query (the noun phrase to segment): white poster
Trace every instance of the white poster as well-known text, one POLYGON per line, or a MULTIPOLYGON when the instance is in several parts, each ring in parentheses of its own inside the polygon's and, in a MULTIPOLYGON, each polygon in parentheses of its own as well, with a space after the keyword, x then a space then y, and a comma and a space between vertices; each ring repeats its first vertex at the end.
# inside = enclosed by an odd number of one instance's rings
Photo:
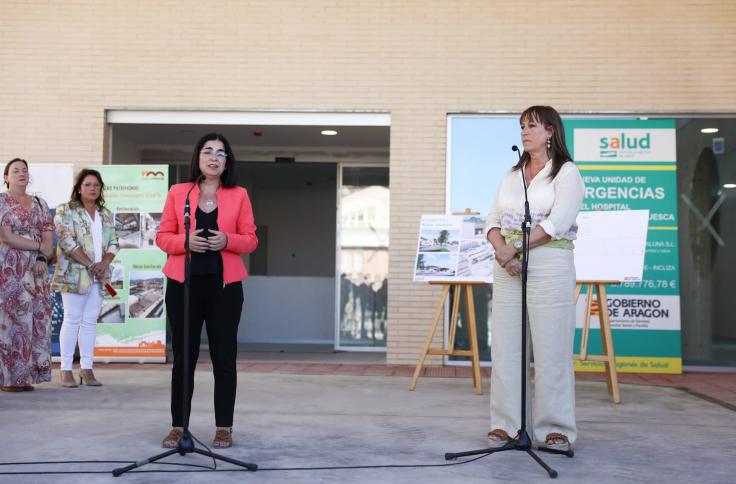
POLYGON ((574 254, 577 280, 596 280, 637 282, 642 280, 649 218, 649 210, 627 210, 623 211, 606 211, 580 212, 577 218, 578 231, 574 254))

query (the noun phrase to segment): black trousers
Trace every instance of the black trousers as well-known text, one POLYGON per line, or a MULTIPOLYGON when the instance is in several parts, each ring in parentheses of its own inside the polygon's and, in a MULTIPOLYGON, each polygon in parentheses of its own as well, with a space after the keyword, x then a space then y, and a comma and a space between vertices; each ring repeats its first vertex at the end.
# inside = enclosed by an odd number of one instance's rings
POLYGON ((189 411, 185 416, 183 407, 184 397, 183 383, 184 363, 184 351, 189 351, 189 391, 187 397, 190 410, 194 384, 194 372, 199 354, 200 338, 202 327, 205 322, 214 374, 214 402, 216 427, 232 427, 237 383, 236 365, 237 347, 237 334, 243 303, 242 281, 223 286, 222 275, 191 276, 190 293, 189 348, 183 348, 184 326, 184 284, 168 278, 166 294, 166 305, 169 322, 171 326, 174 361, 172 372, 171 399, 172 426, 180 427, 189 422, 189 411))

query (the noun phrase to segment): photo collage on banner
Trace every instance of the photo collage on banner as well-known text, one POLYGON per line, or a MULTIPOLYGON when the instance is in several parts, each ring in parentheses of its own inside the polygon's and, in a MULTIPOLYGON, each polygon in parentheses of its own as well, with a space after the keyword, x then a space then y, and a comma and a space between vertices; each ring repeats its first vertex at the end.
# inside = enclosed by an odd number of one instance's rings
POLYGON ((111 284, 116 292, 116 296, 105 295, 98 323, 95 351, 95 361, 165 362, 166 320, 164 300, 165 280, 162 269, 167 257, 155 244, 155 235, 158 229, 168 189, 168 165, 107 165, 97 167, 104 179, 106 205, 113 213, 116 232, 119 240, 120 250, 111 266, 111 284))
MULTIPOLYGON (((626 372, 677 373, 682 371, 680 317, 677 203, 676 168, 676 132, 674 120, 565 120, 567 142, 587 187, 582 211, 649 210, 649 217, 643 279, 608 286, 608 303, 618 370, 626 372)), ((601 352, 598 319, 594 316, 591 326, 590 350, 593 354, 601 352)), ((576 342, 574 347, 579 348, 584 310, 584 297, 578 300, 576 342)), ((575 361, 576 370, 603 371, 603 362, 575 361)))
POLYGON ((422 215, 414 277, 414 281, 469 282, 492 282, 493 249, 484 234, 485 216, 469 215, 422 215))

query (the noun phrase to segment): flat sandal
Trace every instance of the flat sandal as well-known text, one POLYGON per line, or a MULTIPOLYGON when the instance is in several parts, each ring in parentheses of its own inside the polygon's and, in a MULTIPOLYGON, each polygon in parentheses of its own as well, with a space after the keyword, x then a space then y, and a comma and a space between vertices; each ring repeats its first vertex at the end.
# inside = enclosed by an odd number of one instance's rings
POLYGON ((545 438, 545 442, 538 447, 543 448, 559 451, 566 452, 570 450, 570 443, 568 438, 563 434, 557 432, 553 432, 548 434, 545 438))
POLYGON ((212 443, 213 447, 218 448, 227 448, 231 447, 233 443, 232 436, 232 427, 228 428, 217 428, 212 443))
POLYGON ((173 427, 168 434, 162 441, 162 447, 167 448, 176 448, 179 441, 183 434, 183 429, 175 427, 173 427))
POLYGON ((499 448, 504 446, 508 444, 511 440, 509 434, 505 431, 501 429, 494 429, 487 433, 487 436, 489 447, 495 448, 499 448))

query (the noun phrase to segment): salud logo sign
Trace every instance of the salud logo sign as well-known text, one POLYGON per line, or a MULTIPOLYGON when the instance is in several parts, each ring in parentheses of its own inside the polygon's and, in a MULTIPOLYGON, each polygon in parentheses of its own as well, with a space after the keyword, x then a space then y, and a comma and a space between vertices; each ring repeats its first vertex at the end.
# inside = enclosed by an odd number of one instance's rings
POLYGON ((600 155, 601 158, 630 158, 637 154, 643 154, 649 151, 651 147, 651 132, 647 132, 645 136, 639 137, 626 136, 624 131, 617 136, 605 137, 601 137, 599 141, 600 155))
POLYGON ((585 129, 574 130, 575 161, 582 162, 672 162, 676 161, 675 138, 675 129, 585 129))

